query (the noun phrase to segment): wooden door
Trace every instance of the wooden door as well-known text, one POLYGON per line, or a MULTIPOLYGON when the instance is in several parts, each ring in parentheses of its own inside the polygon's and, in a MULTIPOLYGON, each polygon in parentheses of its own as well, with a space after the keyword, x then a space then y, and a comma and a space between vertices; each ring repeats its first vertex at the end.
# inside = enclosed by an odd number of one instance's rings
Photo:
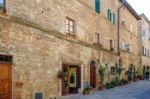
POLYGON ((90 85, 92 88, 96 88, 96 71, 95 62, 93 60, 90 65, 90 85))
POLYGON ((81 67, 77 66, 77 88, 81 88, 81 67))
POLYGON ((8 63, 0 63, 0 99, 12 99, 12 65, 8 63))

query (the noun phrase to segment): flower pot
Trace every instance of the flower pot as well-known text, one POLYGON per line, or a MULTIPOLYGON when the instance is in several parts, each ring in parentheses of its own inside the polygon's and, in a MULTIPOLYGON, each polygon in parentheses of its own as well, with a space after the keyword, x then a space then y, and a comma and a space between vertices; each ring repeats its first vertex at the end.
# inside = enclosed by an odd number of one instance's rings
POLYGON ((85 91, 84 90, 83 95, 89 95, 89 91, 87 91, 89 90, 85 91))

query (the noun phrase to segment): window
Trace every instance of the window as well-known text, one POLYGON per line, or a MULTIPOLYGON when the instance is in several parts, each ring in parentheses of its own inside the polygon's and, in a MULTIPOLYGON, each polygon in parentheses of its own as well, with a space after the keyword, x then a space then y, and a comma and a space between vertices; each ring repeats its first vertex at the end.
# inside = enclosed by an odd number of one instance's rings
POLYGON ((66 18, 66 33, 74 34, 75 30, 74 28, 75 24, 74 25, 74 20, 70 19, 71 18, 66 18))
POLYGON ((133 32, 133 27, 134 26, 130 25, 130 32, 133 32))
POLYGON ((0 0, 0 12, 5 12, 6 11, 5 8, 5 0, 0 0))
POLYGON ((150 53, 150 50, 147 50, 147 57, 150 58, 150 55, 149 57, 150 53))
POLYGON ((99 33, 95 33, 95 36, 94 43, 99 44, 100 44, 100 34, 99 33))
POLYGON ((110 40, 110 50, 114 50, 114 41, 112 40, 110 40))
POLYGON ((116 24, 116 16, 114 12, 113 15, 113 24, 116 24))
POLYGON ((116 70, 116 68, 115 67, 111 67, 111 74, 115 74, 116 70))
POLYGON ((143 51, 143 56, 146 56, 146 49, 143 45, 143 49, 142 47, 143 51))
POLYGON ((12 56, 10 56, 0 55, 0 62, 5 62, 12 63, 12 56))
POLYGON ((125 49, 125 42, 122 42, 122 44, 121 48, 124 49, 125 49))
POLYGON ((100 0, 95 0, 95 11, 98 13, 100 13, 100 9, 101 5, 100 2, 101 4, 100 0))
POLYGON ((144 40, 146 35, 145 31, 144 29, 142 32, 142 36, 144 40))
POLYGON ((111 10, 109 8, 107 11, 107 16, 108 20, 114 24, 116 23, 116 14, 111 12, 111 10))

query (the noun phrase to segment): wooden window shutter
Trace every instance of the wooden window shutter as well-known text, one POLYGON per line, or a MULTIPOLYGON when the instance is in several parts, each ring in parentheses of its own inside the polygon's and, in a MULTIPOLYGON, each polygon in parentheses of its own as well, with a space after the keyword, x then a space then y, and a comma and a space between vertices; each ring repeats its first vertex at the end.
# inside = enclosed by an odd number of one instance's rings
POLYGON ((100 5, 100 0, 95 0, 95 11, 98 13, 100 13, 100 7, 101 3, 100 5))
POLYGON ((81 67, 77 67, 77 88, 81 88, 81 67))
POLYGON ((110 12, 111 14, 110 9, 108 9, 107 14, 108 19, 110 20, 110 12))
POLYGON ((116 17, 114 12, 113 14, 113 24, 117 23, 116 22, 116 17))

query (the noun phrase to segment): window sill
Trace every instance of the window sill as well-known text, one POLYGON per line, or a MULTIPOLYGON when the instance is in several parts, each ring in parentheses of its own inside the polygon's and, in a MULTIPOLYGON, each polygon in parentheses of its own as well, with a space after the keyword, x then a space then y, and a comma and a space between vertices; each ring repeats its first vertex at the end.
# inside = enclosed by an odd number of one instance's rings
POLYGON ((126 52, 132 54, 134 53, 129 50, 120 48, 122 52, 126 52))
POLYGON ((66 37, 70 37, 75 39, 76 37, 76 35, 71 33, 66 33, 66 37))
POLYGON ((93 43, 93 45, 98 47, 103 48, 103 45, 99 43, 93 43))

